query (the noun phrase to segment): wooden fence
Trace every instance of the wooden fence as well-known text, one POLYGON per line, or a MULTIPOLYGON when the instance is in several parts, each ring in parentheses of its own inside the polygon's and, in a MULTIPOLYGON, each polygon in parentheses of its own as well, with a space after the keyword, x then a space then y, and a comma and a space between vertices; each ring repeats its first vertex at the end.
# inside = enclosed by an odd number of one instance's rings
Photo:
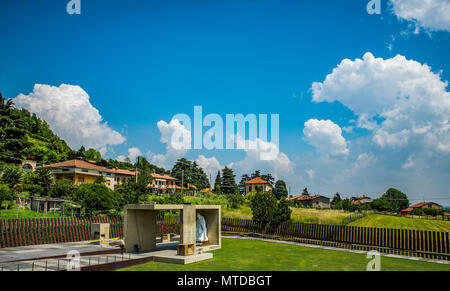
POLYGON ((375 250, 381 253, 404 255, 446 260, 450 260, 450 247, 449 232, 418 231, 418 230, 395 229, 373 228, 338 225, 311 224, 286 222, 279 225, 265 226, 257 224, 250 220, 222 218, 222 231, 223 233, 279 239, 310 244, 366 251, 375 250))
MULTIPOLYGON (((0 248, 44 244, 86 241, 91 239, 90 231, 92 223, 110 223, 110 238, 123 237, 123 217, 117 216, 112 217, 74 218, 52 218, 16 219, 0 220, 0 248)), ((164 233, 174 233, 179 234, 179 217, 158 217, 157 226, 157 231, 159 234, 164 233)))
MULTIPOLYGON (((406 255, 437 259, 450 260, 450 241, 448 232, 440 232, 394 229, 372 228, 338 225, 332 225, 297 223, 286 222, 279 225, 259 225, 250 220, 222 218, 222 233, 272 238, 303 243, 365 251, 376 250, 382 253, 406 255)), ((92 223, 110 223, 110 238, 122 237, 123 227, 123 217, 96 217, 94 218, 56 218, 22 219, 0 220, 0 248, 42 244, 72 242, 90 240, 90 227, 92 223)), ((157 217, 157 233, 172 233, 179 234, 180 217, 157 217)))

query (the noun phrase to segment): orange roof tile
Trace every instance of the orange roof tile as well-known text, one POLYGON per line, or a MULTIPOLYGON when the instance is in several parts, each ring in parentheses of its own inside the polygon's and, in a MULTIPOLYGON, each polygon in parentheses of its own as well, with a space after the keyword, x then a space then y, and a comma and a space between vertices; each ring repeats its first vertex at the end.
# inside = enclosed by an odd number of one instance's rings
POLYGON ((300 195, 296 196, 287 198, 287 200, 311 200, 319 197, 322 195, 316 195, 312 196, 308 195, 300 195))
POLYGON ((171 175, 163 174, 152 174, 150 175, 154 178, 162 179, 171 180, 177 180, 176 178, 169 176, 171 175))
POLYGON ((136 171, 125 170, 123 169, 115 168, 113 169, 115 173, 123 175, 132 175, 132 176, 136 175, 136 171))
POLYGON ((246 184, 269 184, 268 182, 258 177, 256 178, 255 178, 246 182, 246 184))
POLYGON ((103 171, 114 172, 114 170, 113 169, 109 169, 105 167, 99 166, 85 161, 73 159, 74 160, 70 160, 66 161, 43 166, 43 168, 50 168, 69 167, 73 167, 82 168, 93 169, 103 171))
POLYGON ((440 206, 439 204, 432 202, 422 202, 418 203, 409 207, 414 208, 420 208, 426 205, 431 204, 439 205, 440 206))

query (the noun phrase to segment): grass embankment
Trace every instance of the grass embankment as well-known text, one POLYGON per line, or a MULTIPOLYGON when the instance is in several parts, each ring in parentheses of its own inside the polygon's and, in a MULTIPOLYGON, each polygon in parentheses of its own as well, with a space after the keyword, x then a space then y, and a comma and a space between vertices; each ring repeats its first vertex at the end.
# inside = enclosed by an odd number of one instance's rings
POLYGON ((35 212, 36 211, 26 210, 21 209, 20 208, 18 216, 17 214, 18 210, 17 209, 0 210, 0 219, 6 219, 27 218, 51 218, 60 217, 62 216, 58 213, 47 213, 47 214, 35 212))
MULTIPOLYGON (((227 239, 225 237, 222 241, 222 248, 213 252, 214 258, 206 261, 185 265, 151 262, 122 269, 126 271, 280 271, 284 270, 289 271, 366 271, 368 260, 365 254, 358 254, 341 251, 327 250, 253 240, 227 239)), ((448 265, 403 259, 381 257, 381 270, 386 271, 417 271, 422 270, 432 271, 437 270, 450 271, 450 265, 448 265)))
MULTIPOLYGON (((308 223, 331 224, 339 224, 345 218, 353 214, 351 212, 347 212, 340 210, 322 209, 296 208, 292 208, 291 221, 296 222, 308 223)), ((252 214, 251 209, 247 206, 243 206, 237 209, 231 209, 226 207, 222 207, 222 216, 224 217, 246 219, 252 219, 252 214)))
POLYGON ((435 220, 423 218, 395 217, 397 216, 377 214, 367 216, 357 220, 349 224, 351 226, 367 227, 384 228, 409 229, 421 230, 426 231, 433 231, 450 232, 450 221, 435 220))

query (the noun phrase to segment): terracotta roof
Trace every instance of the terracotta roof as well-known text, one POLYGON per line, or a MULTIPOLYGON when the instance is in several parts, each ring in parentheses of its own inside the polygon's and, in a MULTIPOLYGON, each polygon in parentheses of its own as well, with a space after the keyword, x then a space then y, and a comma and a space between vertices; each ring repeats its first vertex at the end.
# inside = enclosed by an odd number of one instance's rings
POLYGON ((136 175, 136 171, 125 170, 123 169, 114 168, 113 171, 118 174, 125 175, 132 175, 132 176, 136 175))
POLYGON ((177 180, 176 178, 169 176, 171 175, 163 174, 152 174, 150 175, 154 178, 160 179, 173 180, 177 180))
POLYGON ((410 208, 420 208, 429 204, 434 204, 440 206, 439 204, 432 202, 421 202, 419 203, 418 203, 414 205, 410 206, 410 208))
POLYGON ((300 195, 296 196, 287 198, 287 200, 312 200, 317 198, 321 196, 322 195, 316 195, 312 196, 308 195, 300 195))
POLYGON ((269 184, 268 182, 258 177, 256 178, 255 178, 246 182, 246 184, 269 184))
POLYGON ((402 210, 400 211, 402 212, 409 212, 414 210, 414 209, 410 207, 402 210))
POLYGON ((109 169, 105 167, 99 166, 85 161, 75 159, 66 161, 43 166, 43 168, 51 168, 68 167, 72 167, 83 168, 99 170, 101 171, 114 172, 114 169, 109 169))

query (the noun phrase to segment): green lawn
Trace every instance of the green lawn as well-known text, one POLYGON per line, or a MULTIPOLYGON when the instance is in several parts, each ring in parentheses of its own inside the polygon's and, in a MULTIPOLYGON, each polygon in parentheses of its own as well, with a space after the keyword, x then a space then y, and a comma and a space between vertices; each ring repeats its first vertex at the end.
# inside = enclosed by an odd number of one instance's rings
MULTIPOLYGON (((327 270, 334 271, 365 271, 369 261, 364 254, 357 254, 341 251, 327 250, 305 247, 253 240, 229 239, 224 238, 222 241, 222 249, 213 251, 214 258, 211 260, 185 265, 180 265, 155 262, 151 262, 122 269, 126 271, 280 271, 284 270, 291 271, 323 271, 327 270)), ((436 270, 450 271, 450 265, 447 265, 402 259, 381 257, 381 270, 388 271, 401 271, 436 270)))
MULTIPOLYGON (((324 209, 302 208, 292 208, 291 221, 296 222, 306 223, 327 224, 337 224, 341 223, 343 219, 351 215, 351 212, 347 212, 340 210, 324 209)), ((237 209, 233 209, 222 206, 222 216, 230 218, 252 219, 252 214, 251 209, 247 206, 242 206, 237 209)))
POLYGON ((430 231, 437 231, 450 232, 450 221, 434 220, 430 220, 423 218, 417 218, 399 217, 387 215, 377 214, 373 214, 375 215, 370 215, 357 220, 349 224, 351 226, 367 227, 386 228, 409 229, 423 230, 430 231))

